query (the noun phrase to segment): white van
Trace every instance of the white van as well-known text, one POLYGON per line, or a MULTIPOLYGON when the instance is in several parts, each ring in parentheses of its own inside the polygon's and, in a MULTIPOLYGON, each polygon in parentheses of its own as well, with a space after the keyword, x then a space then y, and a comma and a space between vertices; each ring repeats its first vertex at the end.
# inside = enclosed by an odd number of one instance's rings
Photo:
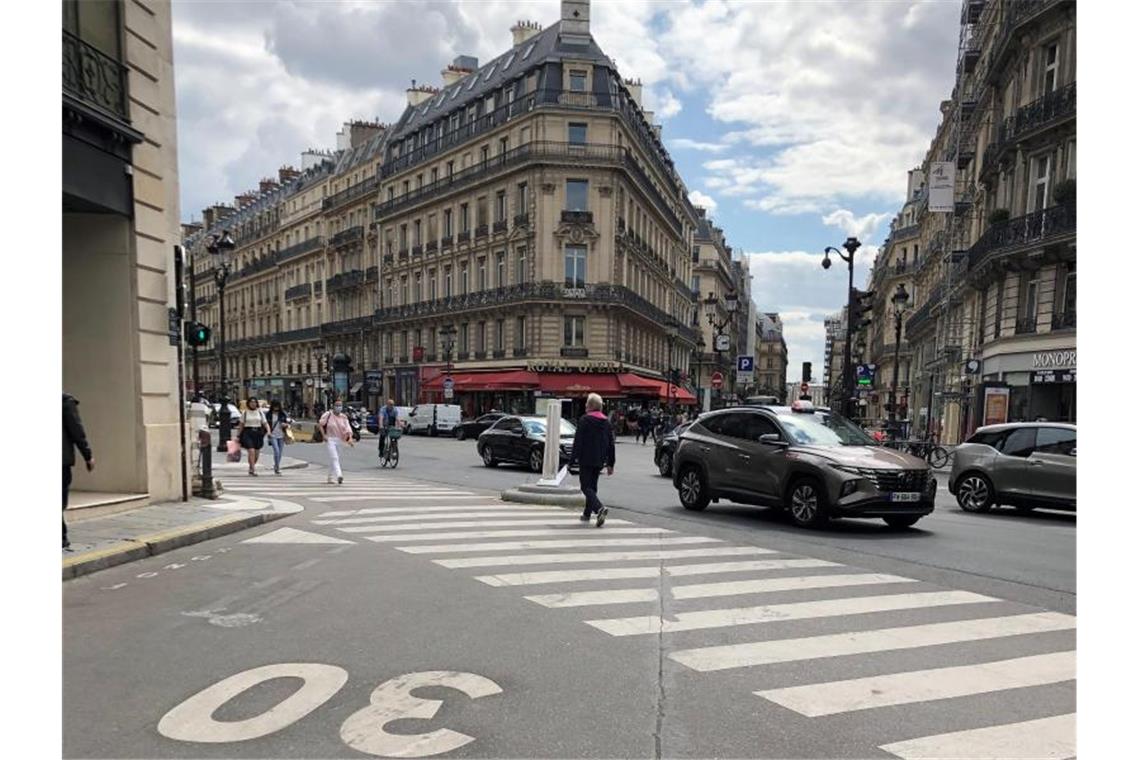
POLYGON ((430 435, 444 434, 451 435, 455 428, 460 424, 462 412, 460 405, 438 404, 422 404, 414 407, 408 416, 407 431, 411 434, 422 433, 430 435))

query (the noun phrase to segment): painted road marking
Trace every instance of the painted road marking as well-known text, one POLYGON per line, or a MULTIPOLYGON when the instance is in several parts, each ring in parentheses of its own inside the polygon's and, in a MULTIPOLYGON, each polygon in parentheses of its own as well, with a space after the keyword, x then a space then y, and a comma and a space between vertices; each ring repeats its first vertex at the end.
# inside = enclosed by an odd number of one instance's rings
POLYGON ((586 623, 615 636, 664 633, 836 616, 976 603, 996 602, 1001 600, 966 591, 939 591, 917 593, 848 598, 748 607, 741 607, 676 613, 675 620, 665 620, 658 616, 645 616, 585 621, 586 623))
POLYGON ((569 516, 556 514, 546 510, 513 509, 489 506, 473 506, 463 505, 450 507, 394 508, 384 510, 385 515, 355 518, 313 519, 312 523, 321 525, 350 526, 369 525, 387 523, 405 523, 409 521, 462 520, 515 517, 554 519, 566 520, 569 516))
MULTIPOLYGON (((450 521, 438 518, 447 516, 429 516, 435 521, 407 523, 403 521, 420 518, 407 516, 383 518, 358 518, 370 521, 381 519, 395 524, 381 524, 362 530, 349 532, 373 532, 382 533, 407 532, 449 528, 458 528, 553 527, 562 527, 580 525, 577 520, 564 516, 560 519, 551 519, 550 515, 540 514, 528 519, 487 519, 450 521)), ((313 524, 331 524, 339 526, 345 522, 356 522, 352 520, 339 521, 313 520, 313 524)), ((607 525, 632 525, 630 521, 614 519, 608 519, 607 525)))
POLYGON ((116 590, 124 587, 128 585, 126 582, 122 582, 109 586, 105 587, 101 587, 101 590, 116 590))
POLYGON ((787 560, 762 560, 720 563, 687 564, 663 567, 659 565, 644 567, 547 571, 477 576, 476 580, 492 586, 516 586, 597 580, 644 578, 659 578, 662 572, 671 576, 680 576, 797 568, 828 567, 839 567, 838 563, 812 559, 791 559, 787 560))
POLYGON ((350 544, 355 542, 344 539, 296 529, 284 527, 265 534, 241 542, 247 544, 350 544))
POLYGON ((777 553, 772 550, 755 547, 710 547, 699 549, 581 553, 535 554, 432 560, 435 564, 452 569, 461 568, 545 564, 562 564, 596 562, 645 560, 662 560, 686 557, 757 555, 777 553))
POLYGON ((525 598, 546 607, 555 608, 574 607, 594 605, 616 604, 646 602, 655 602, 658 598, 658 593, 656 589, 626 589, 593 591, 527 596, 525 598))
MULTIPOLYGON (((425 512, 452 512, 496 510, 511 514, 522 512, 539 512, 543 514, 567 514, 567 510, 556 507, 546 507, 539 505, 518 505, 514 506, 501 501, 491 501, 483 504, 419 505, 404 508, 392 506, 365 508, 349 510, 332 510, 321 513, 321 518, 337 518, 354 516, 375 515, 389 515, 395 513, 408 511, 425 512)), ((429 519, 426 515, 423 519, 429 519)))
MULTIPOLYGON (((554 527, 505 530, 436 532, 387 535, 372 535, 364 536, 367 540, 375 542, 391 542, 425 540, 500 538, 535 536, 563 536, 587 530, 585 526, 576 522, 554 527)), ((670 534, 674 531, 660 528, 632 527, 617 527, 606 531, 606 535, 619 534, 670 534)))
POLYGON ((809 717, 813 717, 890 706, 1064 682, 1076 678, 1076 651, 1067 651, 978 664, 899 673, 754 692, 759 696, 809 717))
POLYGON ((712 671, 777 663, 932 646, 1039 633, 1075 629, 1076 617, 1054 612, 1040 612, 1029 614, 938 623, 808 637, 754 642, 679 650, 667 655, 675 661, 697 671, 712 671))
POLYGON ((454 494, 442 494, 426 495, 419 494, 415 495, 366 494, 346 496, 313 497, 309 500, 319 503, 335 503, 353 501, 437 500, 444 500, 487 499, 487 495, 472 494, 464 495, 460 493, 454 494))
POLYGON ((882 745, 881 749, 906 760, 937 758, 953 758, 964 760, 999 758, 1008 759, 1059 760, 1076 756, 1076 714, 1068 714, 1053 717, 924 737, 882 745))
POLYGON ((447 544, 420 546, 400 546, 395 548, 401 551, 412 554, 430 554, 490 551, 617 546, 668 545, 718 542, 722 540, 703 537, 629 538, 609 539, 592 537, 597 535, 596 531, 589 532, 583 531, 581 536, 573 540, 549 540, 492 542, 469 544, 447 544))
POLYGON ((861 573, 859 574, 844 574, 788 577, 714 583, 688 584, 672 588, 672 596, 676 599, 690 599, 771 592, 886 584, 895 583, 914 583, 914 579, 886 574, 861 573))

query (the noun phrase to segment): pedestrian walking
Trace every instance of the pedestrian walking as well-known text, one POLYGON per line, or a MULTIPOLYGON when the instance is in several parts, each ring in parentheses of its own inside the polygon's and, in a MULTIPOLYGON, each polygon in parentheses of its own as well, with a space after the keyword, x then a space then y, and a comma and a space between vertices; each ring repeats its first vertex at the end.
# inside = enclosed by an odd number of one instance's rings
POLYGON ((641 438, 641 444, 645 445, 647 439, 652 429, 652 417, 648 408, 643 407, 639 419, 639 431, 641 438))
POLYGON ((238 439, 241 447, 246 450, 250 476, 257 476, 256 465, 260 451, 264 444, 264 440, 270 429, 265 414, 260 408, 257 398, 251 397, 246 400, 246 406, 241 415, 238 428, 238 439))
POLYGON ((271 402, 267 420, 269 428, 269 440, 273 450, 274 466, 274 474, 280 475, 280 466, 286 438, 286 433, 292 421, 284 412, 280 401, 271 402))
POLYGON ((337 400, 332 409, 322 415, 319 422, 325 441, 330 461, 330 473, 326 482, 332 484, 334 476, 338 485, 343 483, 343 476, 339 458, 339 446, 342 442, 352 446, 353 442, 351 427, 347 417, 344 413, 344 407, 342 402, 337 400))
POLYGON ((378 446, 379 448, 379 457, 383 460, 390 445, 391 436, 390 430, 398 429, 400 422, 398 409, 395 407, 393 399, 389 398, 386 405, 381 410, 379 416, 381 435, 378 446))
POLYGON ((613 429, 602 410, 603 404, 601 397, 595 393, 589 393, 586 404, 587 413, 579 420, 570 457, 570 463, 578 463, 580 488, 586 499, 586 508, 579 520, 588 522, 592 514, 596 514, 596 526, 602 528, 609 510, 598 498, 598 482, 601 471, 605 469, 608 475, 612 475, 615 462, 615 446, 613 429))
MULTIPOLYGON (((75 449, 78 448, 84 460, 88 471, 93 471, 95 465, 92 452, 87 440, 86 434, 77 409, 79 402, 69 394, 63 393, 63 493, 62 506, 65 511, 68 505, 69 490, 72 479, 72 468, 75 463, 75 449)), ((62 548, 67 550, 70 546, 66 522, 63 518, 62 523, 62 548)))

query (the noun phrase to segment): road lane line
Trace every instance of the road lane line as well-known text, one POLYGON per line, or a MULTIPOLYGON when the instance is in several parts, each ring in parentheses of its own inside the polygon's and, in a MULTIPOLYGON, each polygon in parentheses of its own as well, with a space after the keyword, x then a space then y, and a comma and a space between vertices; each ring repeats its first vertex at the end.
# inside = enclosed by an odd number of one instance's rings
POLYGON ((314 497, 310 500, 320 503, 335 503, 353 501, 380 501, 413 500, 487 499, 486 495, 472 494, 464 495, 459 493, 453 494, 441 494, 432 495, 401 495, 379 494, 366 494, 342 496, 314 497))
POLYGON ((772 570, 823 567, 842 567, 843 564, 815 559, 767 559, 718 563, 684 564, 665 567, 666 573, 671 576, 682 576, 729 573, 759 570, 772 570))
POLYGON ((697 671, 713 671, 752 666, 897 650, 1074 629, 1076 625, 1076 617, 1054 612, 1040 612, 1027 614, 880 629, 810 637, 772 640, 678 650, 667 655, 675 661, 697 671))
MULTIPOLYGON (((662 572, 660 564, 646 567, 569 570, 499 574, 475 577, 479 581, 492 586, 517 586, 580 581, 643 578, 659 578, 662 572)), ((664 573, 671 576, 681 576, 767 570, 842 566, 836 563, 812 559, 791 559, 787 560, 760 560, 720 563, 687 564, 664 567, 664 573)), ((616 521, 608 520, 610 524, 616 521)))
POLYGON ((363 517, 340 517, 329 519, 322 518, 311 520, 314 524, 343 526, 379 524, 396 522, 417 521, 439 521, 501 519, 516 517, 562 521, 573 520, 570 516, 539 509, 531 510, 492 506, 478 507, 464 505, 438 508, 420 507, 411 507, 400 509, 383 509, 386 514, 363 517))
POLYGON ((836 599, 761 606, 728 608, 676 613, 674 620, 666 620, 656 615, 609 619, 587 620, 586 623, 615 636, 643 635, 786 621, 964 604, 996 602, 1002 600, 964 591, 938 591, 930 592, 836 599))
POLYGON ((597 531, 583 531, 581 537, 571 540, 504 541, 467 544, 450 544, 410 546, 399 546, 395 548, 406 553, 415 554, 430 554, 539 549, 592 547, 689 544, 700 543, 720 542, 720 539, 691 536, 656 538, 621 538, 617 539, 595 538, 597 531))
POLYGON ((550 608, 578 607, 582 606, 647 602, 655 602, 658 598, 658 592, 654 587, 644 589, 623 589, 577 592, 554 594, 524 596, 529 600, 550 608))
MULTIPOLYGON (((437 519, 433 516, 430 522, 406 523, 407 519, 421 519, 416 517, 363 518, 325 521, 321 520, 310 521, 316 524, 330 524, 340 526, 346 524, 352 525, 362 520, 372 527, 356 526, 377 532, 388 533, 457 528, 499 528, 514 527, 523 528, 546 527, 582 527, 577 520, 563 516, 562 519, 552 519, 549 514, 540 513, 526 519, 484 519, 474 520, 462 519, 471 515, 460 515, 458 520, 437 519)), ((609 519, 607 525, 632 525, 631 521, 609 519)))
MULTIPOLYGON (((497 511, 513 514, 524 512, 536 512, 549 515, 558 514, 566 515, 568 511, 553 507, 543 507, 535 505, 525 506, 512 506, 503 502, 494 501, 483 504, 417 505, 408 507, 390 506, 321 512, 321 518, 338 517, 345 517, 355 515, 390 515, 405 512, 443 513, 447 512, 456 513, 497 511)), ((425 515, 421 519, 432 519, 425 515)))
POLYGON ((672 587, 672 595, 674 599, 692 599, 771 592, 886 584, 895 583, 914 583, 914 579, 886 574, 861 573, 811 576, 801 576, 712 583, 689 584, 672 587))
POLYGON ((755 555, 777 553, 771 550, 754 547, 709 547, 699 549, 627 551, 611 552, 536 554, 461 558, 432 560, 435 564, 452 569, 462 568, 548 564, 564 564, 598 562, 646 560, 661 560, 698 557, 755 555))
POLYGON ((915 703, 1068 681, 1076 679, 1076 651, 1066 651, 977 664, 906 672, 776 689, 756 691, 757 695, 808 717, 815 717, 895 705, 915 703))
MULTIPOLYGON (((578 524, 572 525, 568 524, 563 526, 505 530, 440 532, 436 531, 424 533, 381 535, 372 534, 364 536, 367 540, 380 543, 408 541, 499 538, 577 535, 587 529, 578 524)), ((618 534, 670 534, 674 531, 658 528, 634 527, 618 527, 606 531, 607 535, 618 534)), ((366 530, 376 531, 375 527, 366 530)))
POLYGON ((1076 756, 1076 717, 1074 713, 1022 722, 954 732, 924 737, 883 745, 878 748, 907 760, 938 758, 954 758, 958 760, 978 760, 994 758, 1036 760, 1059 760, 1076 756))

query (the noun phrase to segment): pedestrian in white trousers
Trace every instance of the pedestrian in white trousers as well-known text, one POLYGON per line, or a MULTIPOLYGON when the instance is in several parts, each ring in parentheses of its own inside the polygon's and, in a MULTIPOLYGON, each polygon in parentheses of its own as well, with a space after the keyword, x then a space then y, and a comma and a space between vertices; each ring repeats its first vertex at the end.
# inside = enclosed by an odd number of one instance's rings
POLYGON ((352 431, 347 417, 343 412, 343 404, 338 401, 331 410, 320 417, 319 424, 325 439, 330 461, 330 474, 327 482, 331 484, 335 476, 337 484, 343 483, 343 477, 339 459, 338 445, 343 442, 353 445, 352 431))

